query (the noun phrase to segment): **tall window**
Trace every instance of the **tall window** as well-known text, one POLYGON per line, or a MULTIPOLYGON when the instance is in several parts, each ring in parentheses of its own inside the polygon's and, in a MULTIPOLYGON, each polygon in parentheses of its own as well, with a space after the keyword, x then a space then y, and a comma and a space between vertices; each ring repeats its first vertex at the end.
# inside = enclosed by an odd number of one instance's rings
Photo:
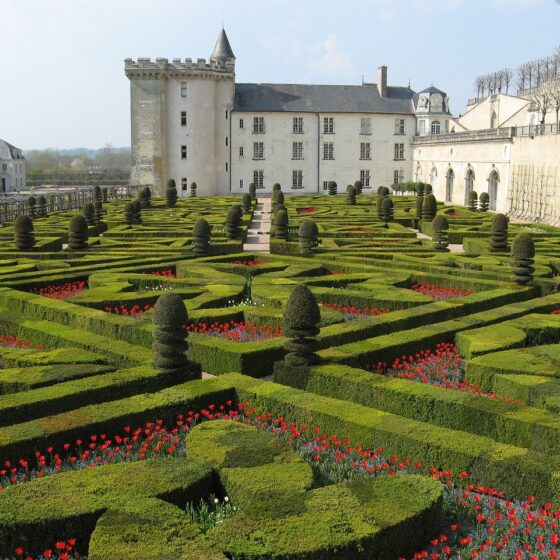
POLYGON ((262 142, 254 142, 253 145, 253 159, 264 159, 264 143, 262 142))
POLYGON ((395 128, 394 132, 396 135, 405 134, 405 120, 403 119, 395 119, 395 128))
POLYGON ((439 135, 441 132, 441 126, 439 121, 433 121, 431 125, 431 134, 434 135, 439 135))
POLYGON ((244 121, 243 119, 239 119, 239 128, 242 129, 244 128, 244 121))
POLYGON ((253 122, 253 133, 258 134, 264 133, 264 117, 254 117, 253 122))
POLYGON ((180 116, 180 120, 181 126, 187 126, 187 112, 185 111, 181 111, 180 116))
POLYGON ((334 158, 334 146, 333 142, 325 142, 323 145, 323 159, 326 160, 333 160, 334 158))
POLYGON ((303 142, 293 142, 293 152, 292 159, 303 159, 303 142))
POLYGON ((323 133, 326 134, 333 134, 334 132, 334 118, 332 117, 324 117, 323 125, 323 133))
POLYGON ((363 160, 370 160, 371 158, 371 146, 370 142, 362 142, 360 145, 360 159, 363 160))
POLYGON ((394 159, 397 160, 403 160, 404 158, 404 144, 402 143, 398 143, 394 144, 394 159))
POLYGON ((326 190, 324 191, 328 190, 328 181, 323 181, 323 190, 326 190))
POLYGON ((360 134, 365 135, 371 135, 371 118, 361 118, 361 121, 360 134))
POLYGON ((181 145, 181 159, 186 160, 187 158, 187 146, 185 145, 181 145))
POLYGON ((396 184, 404 182, 404 170, 402 169, 395 169, 394 172, 394 184, 396 184))
POLYGON ((182 81, 180 87, 180 93, 181 97, 186 98, 187 96, 187 82, 182 81))
POLYGON ((299 134, 303 133, 303 117, 294 117, 293 120, 293 133, 295 134, 299 134))
POLYGON ((260 189, 264 188, 264 171, 262 170, 254 170, 253 175, 253 184, 254 182, 256 188, 260 189))
POLYGON ((244 149, 243 147, 239 147, 239 157, 242 158, 244 157, 244 149))
POLYGON ((360 182, 362 183, 363 187, 370 187, 370 170, 361 170, 360 173, 360 182))
POLYGON ((244 180, 242 179, 240 179, 240 186, 239 184, 240 189, 243 189, 244 187, 244 180))
POLYGON ((188 187, 188 182, 186 177, 182 177, 181 180, 181 190, 183 191, 187 191, 188 187))
POLYGON ((293 170, 292 175, 292 188, 296 189, 300 189, 303 188, 303 171, 301 170, 293 170))
POLYGON ((419 135, 423 136, 426 132, 426 121, 424 120, 420 120, 419 123, 419 135))

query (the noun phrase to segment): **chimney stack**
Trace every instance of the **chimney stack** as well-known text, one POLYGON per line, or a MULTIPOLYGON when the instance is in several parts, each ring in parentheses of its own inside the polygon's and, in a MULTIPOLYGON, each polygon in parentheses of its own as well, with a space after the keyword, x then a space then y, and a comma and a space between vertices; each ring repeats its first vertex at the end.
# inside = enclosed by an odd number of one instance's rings
POLYGON ((387 96, 387 66, 380 66, 377 71, 377 86, 380 96, 384 98, 387 96))

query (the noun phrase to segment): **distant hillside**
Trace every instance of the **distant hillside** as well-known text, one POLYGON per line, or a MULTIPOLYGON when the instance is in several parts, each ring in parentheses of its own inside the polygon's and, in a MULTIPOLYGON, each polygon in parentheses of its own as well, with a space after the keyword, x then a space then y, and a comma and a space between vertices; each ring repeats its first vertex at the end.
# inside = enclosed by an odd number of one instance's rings
MULTIPOLYGON (((49 148, 41 149, 23 150, 25 157, 37 152, 51 152, 59 155, 72 157, 83 156, 93 159, 96 155, 107 152, 107 147, 96 149, 82 147, 67 149, 63 149, 48 147, 49 148)), ((112 151, 115 153, 130 153, 131 149, 130 147, 111 147, 112 151)))

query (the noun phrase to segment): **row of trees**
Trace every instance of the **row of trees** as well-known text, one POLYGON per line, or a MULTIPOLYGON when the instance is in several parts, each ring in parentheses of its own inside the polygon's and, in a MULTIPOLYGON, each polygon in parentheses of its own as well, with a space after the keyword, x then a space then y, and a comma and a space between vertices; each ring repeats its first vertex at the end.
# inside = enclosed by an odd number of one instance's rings
POLYGON ((474 89, 477 93, 477 97, 482 97, 500 92, 508 93, 510 88, 515 81, 518 91, 522 90, 533 89, 548 81, 560 79, 560 47, 557 47, 555 53, 550 56, 521 64, 516 69, 506 68, 487 74, 479 76, 474 80, 474 89))

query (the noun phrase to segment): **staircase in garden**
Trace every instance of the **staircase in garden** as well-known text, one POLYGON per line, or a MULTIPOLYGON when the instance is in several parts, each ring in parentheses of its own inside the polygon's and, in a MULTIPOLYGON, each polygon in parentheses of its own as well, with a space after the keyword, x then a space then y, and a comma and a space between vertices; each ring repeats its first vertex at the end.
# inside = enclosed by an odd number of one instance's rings
POLYGON ((271 215, 271 198, 263 198, 258 201, 252 220, 247 231, 247 238, 243 248, 244 251, 254 253, 270 253, 270 237, 271 215))

